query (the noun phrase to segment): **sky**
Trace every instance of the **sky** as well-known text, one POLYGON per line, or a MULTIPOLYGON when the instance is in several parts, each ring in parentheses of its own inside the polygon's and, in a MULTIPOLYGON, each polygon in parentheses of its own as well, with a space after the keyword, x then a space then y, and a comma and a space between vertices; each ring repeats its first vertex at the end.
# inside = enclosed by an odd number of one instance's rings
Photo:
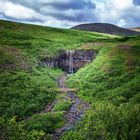
POLYGON ((34 24, 47 26, 63 28, 69 28, 76 25, 86 23, 109 23, 117 25, 121 27, 125 27, 127 28, 140 26, 140 0, 0 0, 0 19, 34 24))

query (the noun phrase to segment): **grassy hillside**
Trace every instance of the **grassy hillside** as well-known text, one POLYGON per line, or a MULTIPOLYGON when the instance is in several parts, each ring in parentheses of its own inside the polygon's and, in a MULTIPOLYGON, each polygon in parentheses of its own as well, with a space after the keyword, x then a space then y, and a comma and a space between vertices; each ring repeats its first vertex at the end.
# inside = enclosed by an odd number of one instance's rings
POLYGON ((97 50, 98 54, 94 61, 80 70, 68 79, 68 85, 78 89, 77 95, 79 96, 91 104, 91 108, 87 113, 82 121, 78 124, 74 131, 71 131, 64 135, 63 140, 72 140, 77 139, 81 140, 90 139, 117 139, 133 139, 137 138, 140 131, 139 108, 140 97, 139 84, 140 78, 139 74, 140 70, 140 47, 139 49, 140 41, 140 37, 124 37, 124 38, 103 34, 87 32, 53 28, 30 25, 16 23, 4 21, 0 21, 0 90, 0 139, 9 140, 14 140, 18 139, 25 140, 36 140, 43 136, 47 137, 49 139, 51 133, 53 133, 55 129, 59 128, 65 123, 64 116, 64 111, 69 107, 64 101, 63 106, 60 103, 55 107, 54 112, 39 114, 44 108, 56 98, 60 98, 58 95, 56 79, 63 73, 60 69, 44 67, 40 65, 40 61, 45 58, 51 56, 55 56, 61 49, 68 50, 77 49, 77 48, 97 50))
POLYGON ((140 49, 140 37, 133 37, 124 42, 117 41, 105 43, 93 43, 89 49, 97 50, 98 54, 95 60, 84 68, 80 69, 79 71, 69 78, 68 83, 71 87, 75 88, 79 88, 77 95, 87 101, 91 103, 91 109, 87 113, 81 123, 79 123, 76 129, 66 134, 63 138, 65 140, 75 139, 80 140, 87 140, 85 139, 91 140, 95 139, 116 140, 138 140, 140 136, 140 101, 140 49))
MULTIPOLYGON (((11 22, 4 21, 0 21, 0 78, 0 112, 1 120, 0 122, 2 130, 0 134, 0 140, 4 137, 8 139, 13 139, 11 135, 19 137, 19 135, 13 130, 11 122, 13 122, 15 127, 18 127, 14 129, 19 129, 20 125, 15 122, 23 120, 44 109, 46 105, 53 101, 58 93, 56 91, 57 85, 55 81, 59 75, 63 73, 60 69, 53 69, 47 68, 40 66, 40 61, 46 57, 51 56, 55 56, 59 50, 65 49, 74 49, 78 47, 82 44, 87 42, 91 42, 99 39, 103 39, 112 38, 112 36, 93 33, 75 31, 71 31, 63 29, 59 29, 53 28, 22 24, 11 22), (6 124, 3 122, 7 122, 6 124)), ((47 132, 45 133, 53 132, 56 128, 61 126, 64 122, 63 114, 63 110, 61 111, 56 111, 55 114, 51 113, 47 115, 45 114, 41 116, 39 114, 32 117, 32 119, 27 122, 26 129, 31 131, 31 136, 29 135, 28 137, 39 135, 39 137, 41 132, 47 132), (47 129, 46 127, 46 123, 50 123, 47 129), (37 132, 32 131, 34 128, 37 132), (41 122, 45 122, 42 124, 41 122)), ((21 135, 21 139, 26 139, 21 135)), ((27 133, 22 130, 24 134, 27 133)))

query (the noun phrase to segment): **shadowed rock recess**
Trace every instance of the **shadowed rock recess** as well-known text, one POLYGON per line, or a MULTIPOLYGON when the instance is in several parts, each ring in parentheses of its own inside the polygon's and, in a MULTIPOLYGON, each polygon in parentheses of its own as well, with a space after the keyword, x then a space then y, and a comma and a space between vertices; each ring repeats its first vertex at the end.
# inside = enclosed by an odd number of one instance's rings
POLYGON ((64 51, 66 50, 62 50, 60 51, 58 56, 54 58, 45 58, 47 59, 43 60, 43 64, 47 65, 49 67, 57 67, 65 71, 70 74, 71 74, 75 72, 88 63, 89 63, 94 59, 95 59, 97 52, 93 50, 68 50, 64 51))

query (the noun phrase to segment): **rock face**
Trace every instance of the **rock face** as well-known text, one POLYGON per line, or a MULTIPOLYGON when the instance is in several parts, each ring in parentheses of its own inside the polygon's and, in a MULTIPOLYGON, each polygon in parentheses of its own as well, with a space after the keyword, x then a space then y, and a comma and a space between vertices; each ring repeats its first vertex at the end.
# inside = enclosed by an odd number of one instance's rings
POLYGON ((88 63, 89 63, 95 58, 97 53, 95 52, 97 51, 89 50, 68 50, 64 51, 66 50, 61 50, 59 54, 56 58, 47 58, 44 60, 44 64, 48 66, 49 67, 57 67, 65 71, 70 74, 75 72, 88 63))

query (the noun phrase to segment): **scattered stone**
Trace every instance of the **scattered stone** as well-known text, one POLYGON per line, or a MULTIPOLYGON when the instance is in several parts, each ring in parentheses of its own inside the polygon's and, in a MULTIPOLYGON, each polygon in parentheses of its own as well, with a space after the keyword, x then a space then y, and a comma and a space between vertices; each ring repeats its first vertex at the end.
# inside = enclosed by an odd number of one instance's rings
MULTIPOLYGON (((64 117, 65 115, 66 124, 61 128, 57 129, 53 135, 53 140, 56 140, 56 136, 58 140, 59 140, 59 138, 62 134, 71 129, 74 128, 75 124, 80 120, 85 112, 89 107, 89 104, 84 102, 77 97, 74 93, 74 91, 66 91, 68 92, 64 92, 66 93, 66 97, 70 99, 72 102, 72 104, 70 108, 66 113, 65 111, 65 113, 64 117)), ((63 88, 67 89, 65 82, 65 81, 67 77, 67 75, 66 75, 62 76, 62 77, 57 80, 59 81, 57 81, 59 86, 63 89, 63 88), (61 86, 62 84, 63 86, 63 87, 61 86)))

